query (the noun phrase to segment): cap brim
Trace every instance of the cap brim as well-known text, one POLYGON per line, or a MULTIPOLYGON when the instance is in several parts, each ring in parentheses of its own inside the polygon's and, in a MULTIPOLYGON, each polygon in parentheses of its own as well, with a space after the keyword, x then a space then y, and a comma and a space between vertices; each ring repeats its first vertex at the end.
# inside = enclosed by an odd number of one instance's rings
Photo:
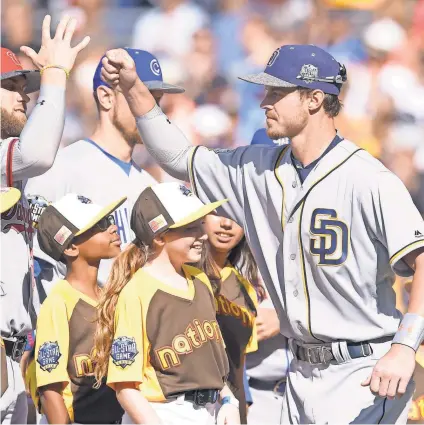
POLYGON ((228 202, 228 198, 223 200, 219 201, 202 206, 200 209, 176 223, 168 227, 171 228, 177 228, 182 227, 195 221, 205 216, 213 211, 225 203, 228 202))
POLYGON ((98 215, 93 218, 86 226, 78 231, 74 236, 78 236, 90 229, 100 221, 100 220, 109 215, 121 205, 126 201, 127 197, 123 197, 123 198, 110 204, 106 207, 101 210, 98 215))
POLYGON ((155 90, 165 92, 163 93, 176 94, 184 93, 185 89, 181 87, 159 81, 143 81, 144 85, 151 91, 155 90))
POLYGON ((292 88, 298 87, 296 85, 280 79, 264 72, 256 74, 251 74, 241 77, 237 77, 240 79, 247 82, 260 85, 273 87, 292 88))
POLYGON ((1 213, 3 213, 13 207, 19 200, 21 196, 21 192, 18 189, 10 187, 11 188, 3 188, 6 190, 1 192, 0 203, 0 209, 1 213))
POLYGON ((39 70, 17 70, 10 72, 1 74, 1 80, 17 77, 22 75, 26 77, 27 83, 25 93, 29 94, 39 90, 41 82, 41 76, 39 70))

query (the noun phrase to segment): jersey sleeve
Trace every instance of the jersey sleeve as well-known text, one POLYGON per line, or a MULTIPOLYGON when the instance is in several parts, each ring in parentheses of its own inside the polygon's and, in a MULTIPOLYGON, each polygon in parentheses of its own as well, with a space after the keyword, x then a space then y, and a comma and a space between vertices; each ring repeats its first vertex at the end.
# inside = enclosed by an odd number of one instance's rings
MULTIPOLYGON (((238 273, 237 274, 238 278, 241 283, 244 287, 248 295, 251 299, 256 309, 258 308, 258 299, 256 291, 252 284, 246 279, 238 273)), ((249 353, 254 352, 258 350, 257 329, 256 320, 256 316, 253 321, 252 334, 246 347, 246 354, 249 353)))
POLYGON ((379 173, 376 187, 372 194, 373 198, 374 230, 376 236, 379 242, 387 248, 388 253, 393 271, 399 275, 404 277, 413 275, 413 271, 404 260, 405 255, 419 248, 424 247, 424 221, 418 210, 414 204, 408 191, 399 178, 390 172, 386 171, 379 173))
POLYGON ((37 320, 36 343, 35 354, 37 387, 39 387, 60 382, 69 382, 69 376, 67 370, 69 346, 69 328, 67 316, 67 307, 64 301, 58 297, 52 297, 46 299, 41 308, 39 316, 37 320))
POLYGON ((143 355, 144 349, 144 332, 141 299, 130 291, 124 291, 120 294, 115 313, 115 332, 113 338, 109 362, 108 371, 107 384, 115 389, 115 384, 122 382, 133 382, 137 385, 143 381, 144 367, 143 355))
POLYGON ((238 223, 242 225, 244 221, 243 206, 243 154, 247 148, 242 147, 232 150, 217 149, 211 150, 205 147, 200 146, 192 149, 190 153, 188 166, 189 170, 190 183, 195 194, 205 203, 213 202, 227 198, 229 202, 225 204, 221 207, 225 215, 238 223))

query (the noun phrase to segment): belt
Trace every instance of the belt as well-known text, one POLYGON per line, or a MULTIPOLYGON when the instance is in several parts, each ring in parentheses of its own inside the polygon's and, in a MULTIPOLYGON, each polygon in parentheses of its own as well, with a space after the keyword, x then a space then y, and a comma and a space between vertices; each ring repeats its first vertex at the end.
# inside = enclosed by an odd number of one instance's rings
MULTIPOLYGON (((332 350, 331 344, 327 344, 306 346, 300 346, 293 340, 294 356, 299 360, 304 361, 314 365, 330 363, 329 362, 336 359, 332 350)), ((361 342, 359 343, 346 343, 346 347, 349 354, 352 359, 356 359, 362 357, 369 357, 373 352, 372 348, 369 342, 361 342)))
POLYGON ((5 348, 6 354, 9 357, 13 360, 19 362, 24 352, 26 344, 26 337, 20 336, 9 339, 3 339, 5 348))
POLYGON ((254 378, 249 378, 249 387, 253 388, 254 389, 265 391, 271 391, 275 393, 273 394, 280 395, 284 395, 286 384, 286 378, 283 378, 279 380, 275 381, 266 381, 254 378))
POLYGON ((214 404, 218 399, 220 391, 215 389, 204 389, 200 390, 194 390, 180 393, 176 394, 173 394, 171 398, 177 398, 182 395, 184 396, 184 400, 192 402, 199 406, 204 406, 209 403, 214 404))

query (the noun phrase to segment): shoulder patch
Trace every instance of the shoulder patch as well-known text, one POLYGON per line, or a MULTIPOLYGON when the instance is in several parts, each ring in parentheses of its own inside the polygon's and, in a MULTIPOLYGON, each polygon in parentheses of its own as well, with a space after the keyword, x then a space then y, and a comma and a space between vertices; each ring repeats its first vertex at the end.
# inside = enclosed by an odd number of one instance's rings
POLYGON ((50 341, 42 344, 38 352, 37 361, 43 371, 51 372, 53 370, 58 366, 61 355, 58 343, 57 341, 52 342, 50 341))
POLYGON ((135 360, 135 358, 138 353, 135 338, 131 338, 126 336, 121 336, 123 337, 119 337, 113 341, 111 349, 111 356, 114 364, 124 369, 132 364, 135 360))

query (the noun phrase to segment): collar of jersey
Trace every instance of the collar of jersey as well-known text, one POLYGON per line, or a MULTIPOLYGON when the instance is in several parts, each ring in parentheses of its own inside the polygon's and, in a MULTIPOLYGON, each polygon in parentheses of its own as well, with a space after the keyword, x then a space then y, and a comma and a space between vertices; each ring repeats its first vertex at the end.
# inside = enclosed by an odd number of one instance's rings
POLYGON ((173 287, 163 282, 143 269, 140 271, 145 274, 150 279, 152 279, 157 287, 164 292, 168 293, 175 296, 189 301, 193 301, 195 294, 195 289, 193 280, 192 276, 188 270, 183 265, 183 269, 188 285, 188 290, 181 290, 173 287))
POLYGON ((98 307, 98 302, 85 294, 79 291, 73 287, 71 285, 66 279, 59 281, 57 285, 55 285, 55 289, 61 293, 66 292, 72 296, 77 297, 81 299, 90 305, 94 307, 98 307))
POLYGON ((227 280, 232 273, 236 271, 232 265, 228 263, 227 263, 221 271, 220 274, 222 282, 223 281, 227 280))
POLYGON ((115 163, 129 176, 130 174, 131 168, 133 165, 133 161, 127 162, 121 160, 112 155, 105 150, 92 140, 87 138, 88 139, 83 139, 86 141, 97 148, 110 159, 115 163))

